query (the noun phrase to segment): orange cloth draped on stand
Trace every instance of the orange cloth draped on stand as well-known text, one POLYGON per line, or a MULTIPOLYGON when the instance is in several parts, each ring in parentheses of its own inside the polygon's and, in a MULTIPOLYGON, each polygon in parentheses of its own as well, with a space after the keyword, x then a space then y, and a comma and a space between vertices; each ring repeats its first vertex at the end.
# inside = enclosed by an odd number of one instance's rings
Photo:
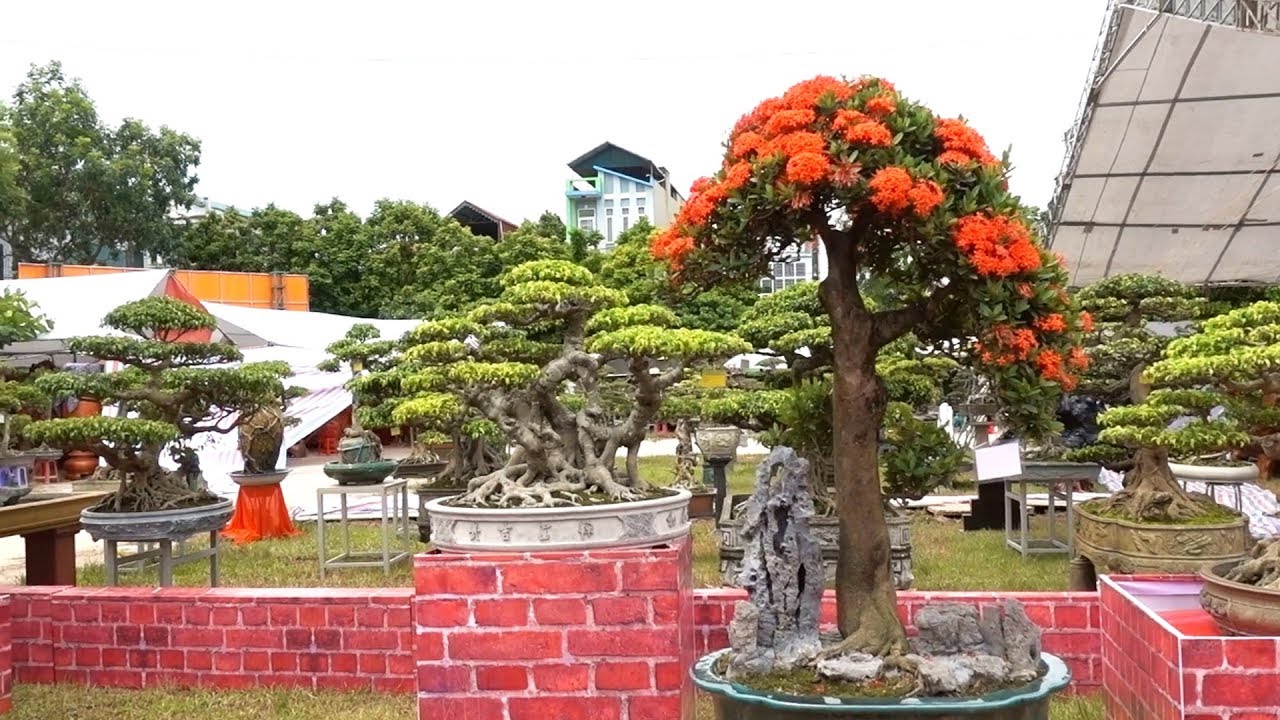
POLYGON ((294 526, 284 499, 281 487, 278 483, 273 485, 240 487, 233 517, 221 534, 237 543, 250 543, 263 539, 291 537, 302 533, 294 526))

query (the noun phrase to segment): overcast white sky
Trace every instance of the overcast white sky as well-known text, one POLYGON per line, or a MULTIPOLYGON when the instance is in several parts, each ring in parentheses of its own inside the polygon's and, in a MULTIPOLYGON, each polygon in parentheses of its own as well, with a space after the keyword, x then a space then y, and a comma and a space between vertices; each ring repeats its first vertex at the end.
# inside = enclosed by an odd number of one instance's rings
POLYGON ((1104 16, 1107 0, 855 0, 759 2, 648 0, 394 2, 390 0, 294 3, 268 0, 185 3, 132 0, 5 2, 0 18, 0 93, 8 100, 31 64, 60 59, 69 74, 82 80, 108 122, 128 116, 191 133, 203 142, 198 193, 245 209, 274 203, 306 215, 314 204, 338 196, 362 214, 381 196, 425 202, 445 212, 464 198, 515 221, 551 209, 563 215, 566 162, 607 139, 668 167, 680 190, 718 167, 722 142, 735 120, 760 100, 810 76, 879 74, 944 115, 965 114, 997 151, 1013 147, 1013 189, 1038 206, 1047 203, 1064 154, 1063 133, 1071 127, 1104 16))

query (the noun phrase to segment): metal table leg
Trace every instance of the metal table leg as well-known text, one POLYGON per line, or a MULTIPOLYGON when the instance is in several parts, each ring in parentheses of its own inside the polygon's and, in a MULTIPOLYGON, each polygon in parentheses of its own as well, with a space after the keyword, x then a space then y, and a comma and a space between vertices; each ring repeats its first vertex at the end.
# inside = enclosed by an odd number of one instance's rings
POLYGON ((209 534, 209 543, 211 552, 210 559, 210 579, 211 587, 218 587, 219 581, 218 573, 219 569, 219 558, 220 554, 218 545, 219 535, 219 531, 211 531, 209 534))
POLYGON ((390 573, 390 539, 388 536, 388 498, 384 491, 381 495, 381 511, 380 518, 382 549, 382 555, 384 575, 389 577, 390 573))
POLYGON ((105 539, 104 554, 106 581, 107 586, 115 586, 118 582, 118 570, 117 555, 118 549, 116 540, 105 539))
POLYGON ((173 568, 172 541, 166 538, 159 542, 159 561, 160 587, 168 587, 173 585, 173 568))
POLYGON ((317 529, 319 565, 319 574, 322 581, 325 577, 326 561, 325 514, 323 504, 323 493, 317 490, 317 505, 318 509, 317 520, 317 529))

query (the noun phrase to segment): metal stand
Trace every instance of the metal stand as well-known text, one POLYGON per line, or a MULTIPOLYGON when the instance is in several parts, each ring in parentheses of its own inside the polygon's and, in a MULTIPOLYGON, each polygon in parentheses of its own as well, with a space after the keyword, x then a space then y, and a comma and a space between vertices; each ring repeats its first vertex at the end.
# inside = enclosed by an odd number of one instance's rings
POLYGON ((321 580, 325 577, 326 569, 346 567, 382 567, 385 575, 390 576, 391 566, 411 556, 413 537, 410 530, 407 480, 400 479, 372 485, 338 485, 317 488, 317 532, 321 580), (352 495, 372 495, 381 497, 381 552, 351 552, 350 531, 348 515, 348 498, 352 495), (340 525, 343 553, 326 559, 326 544, 325 515, 323 499, 325 495, 338 495, 340 499, 340 525), (402 551, 392 555, 391 540, 393 535, 398 535, 401 542, 402 551))
POLYGON ((1242 505, 1242 488, 1243 482, 1238 480, 1197 480, 1191 481, 1179 479, 1185 492, 1188 491, 1188 486, 1189 482, 1199 482, 1205 485, 1205 494, 1209 495, 1217 503, 1217 496, 1218 487, 1226 488, 1234 494, 1234 509, 1238 512, 1243 512, 1242 505))
POLYGON ((137 569, 145 568, 149 560, 156 559, 159 570, 159 586, 164 587, 173 586, 173 568, 180 565, 208 558, 210 562, 210 587, 218 587, 219 544, 219 530, 209 532, 209 548, 185 553, 182 544, 185 540, 180 541, 179 553, 175 555, 173 551, 174 540, 168 539, 147 542, 146 546, 155 545, 154 549, 141 550, 131 555, 118 556, 118 540, 104 540, 106 584, 110 586, 117 585, 120 570, 134 564, 137 569))
POLYGON ((1019 552, 1024 558, 1030 554, 1066 553, 1070 556, 1074 555, 1074 507, 1073 500, 1074 482, 1069 480, 1060 482, 1032 479, 1027 479, 1024 475, 1004 479, 1005 497, 1005 538, 1007 546, 1019 552), (1027 486, 1048 484, 1048 505, 1047 509, 1048 533, 1047 538, 1029 538, 1029 501, 1027 497, 1027 486), (1066 501, 1067 542, 1059 541, 1056 534, 1057 511, 1056 505, 1059 499, 1066 501), (1012 502, 1019 502, 1015 537, 1015 517, 1012 507, 1012 502), (1065 485, 1065 492, 1055 488, 1065 485))

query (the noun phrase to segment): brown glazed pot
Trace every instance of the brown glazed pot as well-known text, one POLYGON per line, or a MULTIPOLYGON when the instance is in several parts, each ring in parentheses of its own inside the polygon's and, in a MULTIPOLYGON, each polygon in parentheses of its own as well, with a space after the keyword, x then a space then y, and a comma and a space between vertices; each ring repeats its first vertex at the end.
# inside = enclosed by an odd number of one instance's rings
POLYGON ((99 468, 99 458, 96 453, 81 451, 71 451, 66 453, 62 463, 63 474, 68 481, 74 481, 94 473, 99 468))

